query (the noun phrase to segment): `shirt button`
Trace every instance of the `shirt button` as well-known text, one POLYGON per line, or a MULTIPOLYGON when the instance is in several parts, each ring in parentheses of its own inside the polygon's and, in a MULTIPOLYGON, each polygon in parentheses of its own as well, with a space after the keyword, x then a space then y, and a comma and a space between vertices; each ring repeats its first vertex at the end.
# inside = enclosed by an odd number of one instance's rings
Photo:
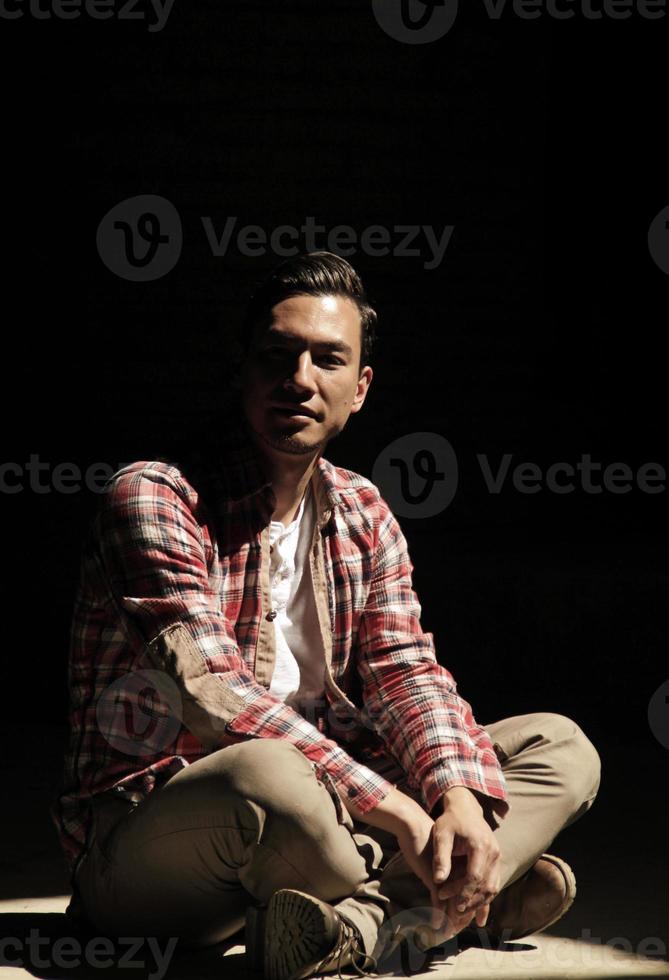
POLYGON ((348 797, 351 798, 356 797, 358 794, 358 790, 355 788, 350 788, 348 791, 348 797))
POLYGON ((275 610, 271 610, 271 611, 267 613, 266 618, 267 621, 273 621, 276 617, 277 614, 275 610))

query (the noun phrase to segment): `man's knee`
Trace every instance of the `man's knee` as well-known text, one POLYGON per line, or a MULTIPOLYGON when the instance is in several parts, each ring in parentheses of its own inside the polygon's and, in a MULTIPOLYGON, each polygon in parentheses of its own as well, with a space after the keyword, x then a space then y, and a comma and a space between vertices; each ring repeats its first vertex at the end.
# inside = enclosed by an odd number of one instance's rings
POLYGON ((575 805, 579 806, 584 802, 593 800, 599 788, 601 776, 601 761, 596 748, 577 723, 567 716, 559 713, 542 713, 542 732, 561 753, 555 755, 556 764, 565 783, 565 787, 573 792, 575 805))
POLYGON ((220 772, 227 788, 232 790, 238 795, 265 807, 270 806, 274 809, 292 809, 297 802, 303 801, 316 791, 318 786, 311 762, 294 744, 281 739, 257 738, 220 750, 220 772))

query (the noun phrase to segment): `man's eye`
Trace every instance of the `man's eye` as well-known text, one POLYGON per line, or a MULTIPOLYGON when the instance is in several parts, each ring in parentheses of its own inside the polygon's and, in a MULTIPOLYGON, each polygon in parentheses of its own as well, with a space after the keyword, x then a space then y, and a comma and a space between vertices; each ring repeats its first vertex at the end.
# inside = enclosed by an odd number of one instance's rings
MULTIPOLYGON (((259 354, 264 357, 275 358, 288 356, 288 352, 285 348, 277 347, 268 347, 260 349, 259 354)), ((324 355, 317 359, 319 362, 324 363, 330 366, 340 366, 345 363, 338 357, 334 355, 324 355)))

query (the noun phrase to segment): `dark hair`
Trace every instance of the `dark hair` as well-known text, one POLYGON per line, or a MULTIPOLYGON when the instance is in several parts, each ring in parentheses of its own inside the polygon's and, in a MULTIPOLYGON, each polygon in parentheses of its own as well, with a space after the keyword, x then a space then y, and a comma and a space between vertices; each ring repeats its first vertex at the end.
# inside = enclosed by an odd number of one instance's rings
POLYGON ((294 295, 324 296, 328 295, 343 296, 353 301, 359 310, 361 319, 361 353, 359 371, 369 362, 376 334, 377 314, 368 301, 361 279, 350 264, 340 256, 326 251, 316 251, 289 258, 276 266, 266 278, 256 285, 250 297, 245 316, 238 334, 238 342, 245 355, 248 351, 255 329, 269 326, 271 310, 276 304, 294 295))

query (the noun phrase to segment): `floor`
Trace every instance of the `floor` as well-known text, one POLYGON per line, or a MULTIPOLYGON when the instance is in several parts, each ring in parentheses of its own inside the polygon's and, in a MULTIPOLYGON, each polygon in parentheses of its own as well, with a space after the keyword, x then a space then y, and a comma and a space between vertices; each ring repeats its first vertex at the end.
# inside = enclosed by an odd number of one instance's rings
MULTIPOLYGON (((577 899, 567 915, 546 932, 497 950, 471 946, 458 950, 456 940, 437 952, 429 963, 418 953, 388 965, 389 975, 431 976, 432 980, 493 977, 548 978, 669 977, 669 894, 667 888, 668 860, 662 787, 652 784, 658 769, 655 747, 643 753, 612 739, 601 751, 604 776, 599 797, 588 815, 561 833, 551 849, 571 863, 578 881, 577 899), (638 801, 642 786, 646 805, 642 813, 638 801)), ((30 731, 0 730, 5 749, 0 767, 4 787, 17 786, 16 803, 8 821, 6 804, 2 824, 7 827, 0 850, 0 978, 72 978, 86 980, 99 975, 147 980, 203 980, 247 976, 242 932, 224 944, 194 954, 106 940, 92 949, 86 936, 78 937, 63 913, 68 902, 67 875, 45 807, 57 781, 63 733, 60 728, 44 726, 30 731)))

